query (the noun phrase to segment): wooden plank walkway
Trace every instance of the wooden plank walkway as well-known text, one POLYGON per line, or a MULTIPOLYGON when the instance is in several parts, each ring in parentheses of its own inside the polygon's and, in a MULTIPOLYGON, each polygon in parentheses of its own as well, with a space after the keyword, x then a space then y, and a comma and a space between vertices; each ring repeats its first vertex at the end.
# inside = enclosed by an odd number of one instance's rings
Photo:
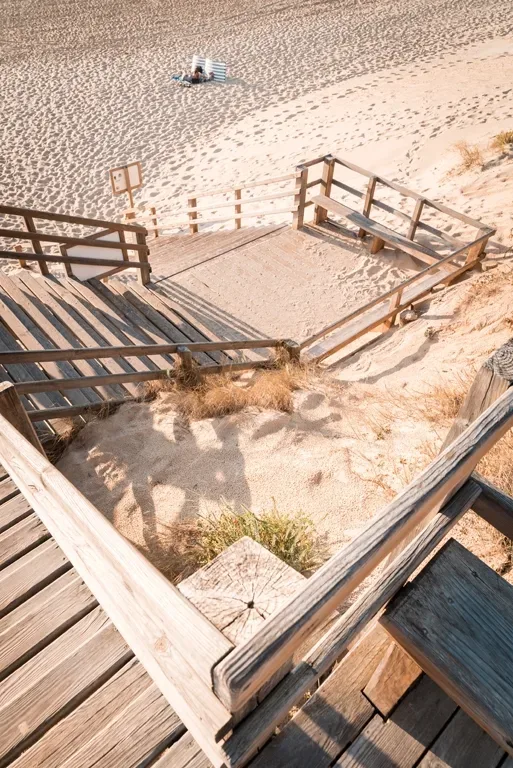
MULTIPOLYGON (((40 521, 30 509, 12 481, 0 468, 0 517, 6 521, 0 536, 0 768, 187 768, 210 768, 209 762, 184 727, 40 521), (21 519, 4 517, 2 509, 16 499, 21 519)), ((251 762, 251 768, 327 768, 331 766, 358 768, 468 767, 497 768, 506 754, 424 674, 406 690, 394 684, 396 702, 387 701, 390 714, 386 718, 364 692, 390 648, 391 640, 381 627, 375 625, 347 655, 294 716, 251 762)))

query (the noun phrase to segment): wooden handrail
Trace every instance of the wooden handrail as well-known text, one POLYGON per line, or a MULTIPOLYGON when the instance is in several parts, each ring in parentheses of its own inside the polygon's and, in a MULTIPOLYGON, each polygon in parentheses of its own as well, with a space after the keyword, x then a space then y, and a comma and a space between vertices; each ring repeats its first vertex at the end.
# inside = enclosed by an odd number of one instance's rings
MULTIPOLYGON (((277 214, 294 213, 297 209, 293 206, 286 208, 270 209, 262 211, 250 211, 246 213, 238 214, 233 214, 229 216, 216 217, 207 219, 203 219, 199 218, 195 219, 197 225, 207 225, 215 223, 220 223, 228 221, 239 220, 246 218, 256 218, 260 216, 268 216, 277 214)), ((190 226, 191 221, 185 219, 181 221, 165 221, 159 219, 158 227, 151 228, 161 230, 190 226)))
POLYGON ((38 232, 30 232, 23 230, 0 229, 0 237, 25 240, 49 242, 70 246, 83 245, 99 248, 115 249, 119 250, 123 248, 130 250, 147 252, 147 246, 139 243, 127 243, 115 242, 97 239, 93 237, 87 238, 81 238, 58 235, 54 235, 38 232))
MULTIPOLYGON (((301 342, 301 350, 337 329, 376 306, 387 299, 402 291, 410 285, 421 279, 427 275, 437 270, 442 265, 451 261, 457 253, 451 253, 435 264, 429 265, 425 268, 405 281, 384 293, 335 322, 327 326, 315 334, 301 342)), ((440 282, 446 281, 452 273, 441 273, 440 282)), ((466 246, 461 250, 466 250, 476 243, 472 243, 466 246)))
POLYGON ((231 728, 231 716, 211 690, 211 667, 234 647, 128 540, 119 533, 101 512, 97 509, 27 440, 0 414, 0 461, 111 620, 184 724, 193 731, 196 740, 215 764, 221 765, 219 750, 214 742, 231 728))
POLYGON ((235 730, 225 743, 224 748, 231 768, 244 765, 248 759, 272 734, 276 726, 284 720, 289 712, 307 691, 314 689, 319 678, 328 672, 343 654, 349 645, 353 643, 372 620, 475 502, 479 498, 480 488, 473 480, 469 480, 431 521, 412 544, 378 578, 329 629, 308 653, 235 730))
MULTIPOLYGON (((61 378, 16 382, 14 386, 19 395, 24 394, 52 391, 62 391, 81 388, 130 383, 136 383, 164 379, 172 379, 176 377, 178 371, 174 368, 160 369, 136 372, 125 372, 118 374, 109 374, 94 376, 85 376, 73 378, 61 378)), ((235 363, 208 365, 201 365, 198 369, 201 375, 232 373, 270 367, 271 363, 266 360, 235 363)))
POLYGON ((190 197, 198 198, 203 197, 208 197, 217 195, 234 193, 233 192, 235 188, 242 190, 252 189, 252 188, 276 184, 291 180, 296 178, 296 173, 291 173, 278 177, 266 179, 241 185, 236 183, 233 187, 220 188, 213 190, 202 191, 191 193, 190 197))
POLYGON ((29 216, 33 218, 62 222, 92 227, 122 231, 147 233, 146 229, 142 226, 138 225, 129 225, 122 223, 56 213, 6 205, 0 205, 0 213, 16 216, 29 216))
POLYGON ((178 216, 181 213, 203 212, 215 209, 228 208, 238 205, 252 204, 290 197, 294 197, 294 189, 289 190, 271 195, 267 195, 256 198, 245 198, 235 199, 231 201, 226 201, 219 203, 213 203, 210 205, 203 205, 185 209, 177 213, 178 216))
MULTIPOLYGON (((131 260, 125 261, 103 258, 85 258, 51 254, 40 254, 23 252, 23 260, 30 261, 70 264, 101 266, 111 266, 114 268, 131 268, 144 269, 149 267, 146 263, 131 260)), ((19 259, 20 252, 0 250, 0 258, 7 259, 19 259)))
MULTIPOLYGON (((173 343, 171 344, 157 344, 117 346, 70 348, 63 348, 47 350, 32 350, 0 351, 0 365, 18 363, 80 360, 153 355, 160 354, 175 354, 183 344, 173 343)), ((270 349, 282 347, 287 340, 283 339, 258 339, 256 340, 208 342, 191 342, 186 344, 192 353, 199 352, 234 350, 270 349)))
POLYGON ((363 532, 333 557, 307 581, 304 588, 280 611, 269 618, 262 627, 245 643, 232 651, 213 671, 214 691, 230 711, 237 711, 260 688, 317 626, 332 613, 404 537, 432 512, 438 511, 468 478, 478 462, 487 452, 513 425, 513 388, 506 392, 472 424, 381 512, 374 518, 363 532))

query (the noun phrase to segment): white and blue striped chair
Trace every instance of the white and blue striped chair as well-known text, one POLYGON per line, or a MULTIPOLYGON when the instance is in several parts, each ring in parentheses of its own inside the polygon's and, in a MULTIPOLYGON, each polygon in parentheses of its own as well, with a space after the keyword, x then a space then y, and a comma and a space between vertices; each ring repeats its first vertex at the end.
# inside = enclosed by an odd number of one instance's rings
POLYGON ((204 73, 209 74, 213 71, 215 82, 226 82, 227 76, 227 65, 224 63, 215 61, 209 58, 206 58, 198 55, 194 55, 192 61, 192 68, 193 72, 197 66, 201 66, 204 73))

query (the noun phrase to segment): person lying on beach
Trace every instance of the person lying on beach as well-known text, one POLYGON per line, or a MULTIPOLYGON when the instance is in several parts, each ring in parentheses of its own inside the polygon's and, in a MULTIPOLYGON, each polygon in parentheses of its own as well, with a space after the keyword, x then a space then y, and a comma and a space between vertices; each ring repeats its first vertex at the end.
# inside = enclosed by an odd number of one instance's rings
POLYGON ((191 74, 188 74, 184 72, 180 75, 173 76, 172 79, 177 81, 181 84, 182 83, 190 85, 197 84, 213 80, 214 78, 214 71, 207 74, 204 73, 202 66, 197 65, 191 74))

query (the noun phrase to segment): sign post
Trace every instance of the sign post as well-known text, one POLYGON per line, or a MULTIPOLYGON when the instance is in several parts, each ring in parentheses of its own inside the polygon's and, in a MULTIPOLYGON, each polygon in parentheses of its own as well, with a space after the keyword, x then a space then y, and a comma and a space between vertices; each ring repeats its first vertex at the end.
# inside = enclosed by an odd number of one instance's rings
POLYGON ((143 183, 142 180, 142 168, 140 160, 111 170, 109 172, 113 195, 119 195, 127 192, 129 199, 130 208, 134 208, 133 190, 141 187, 143 183))

